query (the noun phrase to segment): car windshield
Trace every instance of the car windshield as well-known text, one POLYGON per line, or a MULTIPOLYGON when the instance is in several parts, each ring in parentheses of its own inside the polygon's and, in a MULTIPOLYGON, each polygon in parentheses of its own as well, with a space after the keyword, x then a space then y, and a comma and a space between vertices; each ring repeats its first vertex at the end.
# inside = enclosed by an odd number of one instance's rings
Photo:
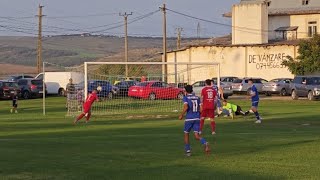
POLYGON ((320 85, 320 77, 316 77, 312 78, 312 83, 315 85, 320 85))
POLYGON ((242 83, 242 79, 237 79, 232 82, 236 83, 242 83))
POLYGON ((146 87, 148 83, 148 82, 141 82, 143 83, 139 83, 135 86, 146 87))
POLYGON ((135 81, 129 81, 127 82, 129 86, 132 86, 136 84, 135 81))
POLYGON ((9 87, 18 88, 18 84, 14 82, 5 82, 3 83, 5 87, 9 87))

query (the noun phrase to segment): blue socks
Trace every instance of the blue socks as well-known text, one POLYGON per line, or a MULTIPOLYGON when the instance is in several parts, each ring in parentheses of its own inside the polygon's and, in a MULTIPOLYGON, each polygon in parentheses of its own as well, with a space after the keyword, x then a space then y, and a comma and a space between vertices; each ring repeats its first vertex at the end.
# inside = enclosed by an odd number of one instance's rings
POLYGON ((256 112, 258 111, 254 112, 255 116, 256 116, 257 120, 260 120, 260 116, 258 112, 256 112))
POLYGON ((185 151, 187 151, 191 150, 190 144, 185 144, 185 151))
POLYGON ((202 145, 205 145, 207 143, 205 139, 203 138, 201 138, 200 141, 202 145))

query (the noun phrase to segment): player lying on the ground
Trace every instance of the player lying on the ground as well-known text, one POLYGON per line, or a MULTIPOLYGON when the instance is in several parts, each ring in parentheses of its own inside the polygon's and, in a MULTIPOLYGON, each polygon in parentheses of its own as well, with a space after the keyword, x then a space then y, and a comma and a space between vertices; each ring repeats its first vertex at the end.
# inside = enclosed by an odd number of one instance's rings
POLYGON ((222 113, 226 115, 226 116, 230 116, 233 120, 234 116, 235 115, 245 115, 245 113, 239 105, 231 104, 233 103, 228 103, 227 100, 223 100, 223 109, 222 113))
POLYGON ((99 100, 97 94, 97 90, 93 90, 91 94, 89 94, 84 104, 83 105, 83 112, 74 120, 74 124, 75 124, 85 116, 86 116, 86 123, 89 122, 91 115, 91 111, 92 103, 93 105, 94 101, 99 100))
POLYGON ((182 114, 178 117, 181 121, 186 113, 185 120, 184 129, 184 133, 185 151, 187 156, 191 156, 191 148, 189 140, 189 134, 191 130, 192 129, 193 129, 195 138, 201 142, 201 143, 204 147, 204 151, 208 154, 210 151, 209 145, 207 141, 199 135, 200 125, 200 110, 202 110, 200 99, 199 97, 192 94, 193 90, 193 89, 191 85, 187 85, 185 88, 186 92, 186 96, 184 96, 183 101, 184 104, 182 114))
POLYGON ((261 123, 262 118, 260 116, 258 112, 259 98, 258 90, 257 89, 253 83, 253 80, 251 79, 249 79, 248 82, 249 85, 251 85, 251 88, 249 96, 251 97, 251 100, 252 104, 251 109, 245 113, 246 115, 250 113, 250 110, 255 114, 257 121, 256 119, 255 123, 261 123))
POLYGON ((208 79, 205 81, 206 85, 202 90, 201 92, 202 102, 202 107, 200 125, 200 132, 199 132, 201 135, 204 126, 204 122, 206 118, 209 118, 211 127, 212 135, 216 134, 216 124, 214 120, 215 114, 214 116, 215 106, 215 102, 217 94, 216 90, 213 87, 213 85, 212 80, 208 79))

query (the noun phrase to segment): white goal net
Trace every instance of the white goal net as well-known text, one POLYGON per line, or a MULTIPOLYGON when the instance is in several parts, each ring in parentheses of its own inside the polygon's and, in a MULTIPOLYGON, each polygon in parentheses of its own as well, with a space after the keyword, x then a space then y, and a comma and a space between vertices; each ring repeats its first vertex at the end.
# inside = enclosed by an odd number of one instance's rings
POLYGON ((98 93, 99 101, 94 103, 92 107, 92 113, 98 115, 109 115, 116 114, 131 115, 160 114, 180 111, 182 106, 182 99, 184 95, 184 86, 188 84, 195 84, 194 91, 198 96, 200 89, 196 87, 198 82, 215 77, 220 77, 219 64, 215 63, 202 62, 194 63, 172 63, 150 62, 84 62, 84 81, 75 85, 75 95, 69 104, 68 115, 74 116, 82 110, 82 104, 89 93, 96 89, 99 89, 98 93))

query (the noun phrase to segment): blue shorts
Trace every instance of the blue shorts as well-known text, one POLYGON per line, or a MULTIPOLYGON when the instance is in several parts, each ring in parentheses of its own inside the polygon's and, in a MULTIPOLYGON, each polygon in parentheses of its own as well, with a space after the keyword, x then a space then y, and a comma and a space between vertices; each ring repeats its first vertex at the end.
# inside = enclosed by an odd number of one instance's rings
POLYGON ((222 101, 218 98, 216 102, 216 106, 219 108, 221 108, 222 107, 221 102, 222 101))
POLYGON ((198 133, 200 130, 200 120, 194 120, 192 121, 185 121, 184 130, 185 133, 190 133, 191 129, 193 129, 194 133, 198 133))
POLYGON ((258 108, 259 102, 260 101, 256 101, 252 102, 252 107, 258 108))

